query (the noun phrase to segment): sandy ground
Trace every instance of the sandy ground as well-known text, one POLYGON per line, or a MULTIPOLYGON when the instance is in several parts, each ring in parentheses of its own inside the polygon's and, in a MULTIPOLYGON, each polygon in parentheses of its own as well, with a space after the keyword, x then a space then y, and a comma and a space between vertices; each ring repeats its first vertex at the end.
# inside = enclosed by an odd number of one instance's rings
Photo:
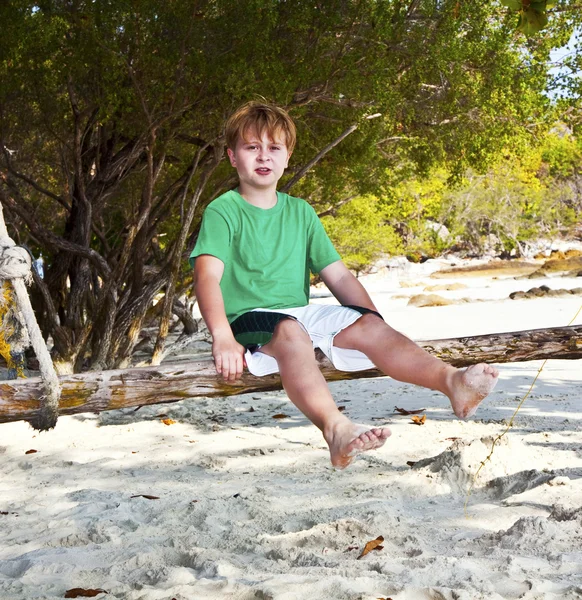
MULTIPOLYGON (((367 379, 331 384, 337 402, 354 421, 389 425, 394 433, 382 449, 362 456, 346 471, 333 471, 321 435, 280 392, 193 401, 61 418, 54 432, 39 434, 23 423, 0 424, 0 599, 22 600, 63 598, 71 588, 103 590, 97 598, 185 600, 194 599, 286 600, 341 599, 582 599, 582 361, 549 361, 509 432, 497 443, 490 461, 474 476, 539 370, 541 362, 500 365, 501 381, 470 422, 456 420, 442 395, 388 379, 367 379), (421 427, 394 409, 425 409, 426 421, 421 427), (383 536, 382 546, 359 558, 367 542, 383 536)), ((444 280, 429 277, 439 264, 388 269, 364 279, 386 319, 416 340, 563 325, 570 321, 582 303, 582 297, 508 301, 508 292, 544 284, 554 288, 581 287, 582 279, 553 278, 539 281, 484 277, 462 279, 465 289, 434 292, 449 298, 470 298, 472 302, 432 308, 407 307, 408 297, 444 280)))

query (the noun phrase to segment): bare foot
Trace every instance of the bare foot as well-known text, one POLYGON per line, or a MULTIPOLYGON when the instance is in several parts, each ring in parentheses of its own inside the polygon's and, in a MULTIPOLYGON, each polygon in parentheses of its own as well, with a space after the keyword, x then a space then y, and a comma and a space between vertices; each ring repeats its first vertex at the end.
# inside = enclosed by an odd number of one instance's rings
POLYGON ((452 375, 450 386, 451 393, 448 394, 455 415, 462 419, 466 419, 472 416, 476 411, 480 403, 493 389, 497 383, 499 374, 498 370, 491 366, 483 363, 481 363, 462 370, 458 369, 452 375))
POLYGON ((332 465, 339 469, 344 469, 351 463, 356 455, 360 453, 381 447, 385 442, 387 438, 391 435, 391 431, 387 428, 370 428, 364 425, 359 425, 352 423, 349 419, 345 418, 335 424, 326 431, 324 431, 324 437, 329 446, 332 465))

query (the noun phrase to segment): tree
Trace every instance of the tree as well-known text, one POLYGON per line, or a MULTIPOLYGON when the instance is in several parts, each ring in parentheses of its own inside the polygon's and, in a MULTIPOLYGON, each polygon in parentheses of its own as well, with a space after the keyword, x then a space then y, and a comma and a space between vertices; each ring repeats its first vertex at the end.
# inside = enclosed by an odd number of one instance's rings
POLYGON ((326 215, 321 219, 327 232, 348 268, 359 273, 364 270, 383 253, 395 254, 401 252, 403 248, 400 238, 391 226, 386 224, 376 198, 365 196, 353 200, 340 207, 333 215, 326 215))
POLYGON ((537 42, 514 37, 511 20, 503 7, 470 0, 412 0, 408 2, 360 0, 295 1, 257 0, 136 0, 130 4, 116 0, 9 0, 0 7, 3 31, 0 41, 0 196, 13 237, 46 256, 46 279, 35 278, 34 302, 45 335, 53 337, 55 360, 61 371, 126 366, 148 317, 160 318, 153 363, 160 361, 172 313, 180 309, 175 296, 186 286, 186 256, 204 205, 236 182, 224 158, 222 123, 235 106, 259 94, 288 107, 298 124, 300 141, 289 176, 295 194, 308 198, 320 212, 355 195, 381 194, 389 183, 385 172, 404 162, 423 172, 441 162, 458 171, 491 163, 500 144, 517 148, 544 126, 547 100, 542 93, 548 68, 543 59, 574 21, 560 12, 537 42), (315 164, 306 177, 303 166, 315 164))
POLYGON ((400 235, 409 249, 432 255, 451 248, 479 256, 493 249, 497 253, 523 255, 529 242, 536 241, 541 237, 552 238, 571 234, 578 222, 582 209, 582 193, 578 190, 581 169, 579 144, 564 127, 556 127, 523 156, 501 152, 499 162, 485 172, 468 169, 462 178, 453 185, 449 185, 450 174, 442 169, 436 169, 426 177, 412 177, 393 188, 389 197, 384 199, 382 213, 385 219, 400 235), (437 235, 439 225, 444 225, 450 234, 444 238, 437 235))

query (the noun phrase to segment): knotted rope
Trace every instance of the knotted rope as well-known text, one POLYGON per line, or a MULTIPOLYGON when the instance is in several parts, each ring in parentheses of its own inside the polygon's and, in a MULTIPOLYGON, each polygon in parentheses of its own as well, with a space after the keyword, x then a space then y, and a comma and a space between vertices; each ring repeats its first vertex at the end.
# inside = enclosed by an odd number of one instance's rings
POLYGON ((61 390, 59 380, 32 308, 26 286, 32 282, 31 267, 32 263, 30 254, 26 249, 18 246, 8 235, 4 221, 2 207, 0 203, 0 280, 10 281, 16 298, 16 304, 21 314, 29 336, 31 344, 38 359, 41 376, 44 384, 45 393, 41 398, 41 408, 38 418, 30 423, 34 428, 43 431, 53 428, 56 424, 58 416, 58 407, 61 390))
POLYGON ((31 267, 31 258, 29 252, 24 248, 15 245, 15 242, 9 238, 0 236, 0 279, 5 280, 11 280, 17 278, 24 279, 25 283, 29 284, 32 282, 31 267))

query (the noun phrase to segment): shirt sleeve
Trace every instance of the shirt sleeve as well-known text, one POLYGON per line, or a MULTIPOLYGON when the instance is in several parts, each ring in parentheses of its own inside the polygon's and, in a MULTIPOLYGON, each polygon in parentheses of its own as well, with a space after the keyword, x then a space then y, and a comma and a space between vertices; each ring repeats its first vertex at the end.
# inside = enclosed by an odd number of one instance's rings
POLYGON ((312 273, 318 273, 328 265, 342 259, 327 234, 319 218, 312 207, 309 205, 310 217, 311 221, 309 229, 310 233, 308 243, 309 243, 308 254, 308 264, 312 273))
POLYGON ((203 254, 208 254, 214 256, 219 259, 225 264, 229 262, 231 251, 232 233, 228 223, 222 215, 211 207, 208 207, 204 213, 198 238, 194 248, 191 253, 189 260, 190 266, 194 266, 195 258, 203 254))

